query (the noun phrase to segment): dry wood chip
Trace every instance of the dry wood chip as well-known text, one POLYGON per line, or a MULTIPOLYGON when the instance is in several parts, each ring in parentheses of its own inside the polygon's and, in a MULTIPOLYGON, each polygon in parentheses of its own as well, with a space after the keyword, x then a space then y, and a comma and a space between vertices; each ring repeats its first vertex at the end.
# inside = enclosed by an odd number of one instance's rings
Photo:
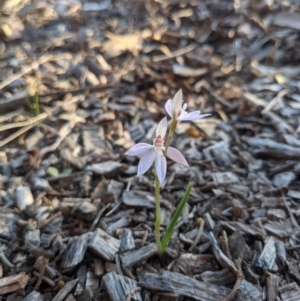
POLYGON ((53 301, 60 301, 64 300, 66 296, 70 293, 73 288, 74 288, 78 281, 78 279, 74 279, 66 283, 63 287, 56 295, 52 300, 53 301))
POLYGON ((0 279, 0 295, 3 295, 12 292, 17 291, 21 289, 24 289, 27 284, 29 277, 26 273, 23 272, 12 276, 5 277, 0 279))
MULTIPOLYGON (((155 201, 152 193, 141 191, 134 190, 136 191, 124 191, 123 194, 123 203, 128 206, 132 206, 137 208, 141 208, 152 209, 155 207, 155 201)), ((168 208, 172 208, 172 206, 170 202, 166 200, 162 199, 161 200, 161 204, 167 207, 168 208)))
POLYGON ((279 289, 278 289, 282 300, 287 301, 299 301, 300 289, 298 285, 294 282, 292 282, 287 284, 286 284, 279 287, 279 289))
POLYGON ((119 250, 120 245, 120 241, 111 236, 99 228, 97 228, 92 235, 88 245, 89 249, 95 253, 95 254, 104 259, 108 261, 113 261, 115 257, 115 255, 119 250))
POLYGON ((285 220, 287 216, 286 212, 284 211, 286 210, 280 209, 271 208, 267 210, 267 217, 271 220, 285 220))
POLYGON ((155 203, 153 201, 151 197, 152 195, 149 193, 144 191, 140 191, 126 190, 123 193, 123 203, 128 206, 131 206, 139 208, 143 208, 152 209, 155 207, 155 203))
POLYGON ((255 154, 259 151, 264 153, 268 155, 270 155, 281 158, 292 159, 299 159, 300 157, 300 148, 295 147, 282 143, 277 142, 273 140, 261 138, 250 138, 246 137, 248 138, 243 138, 246 142, 256 149, 258 149, 258 151, 254 151, 255 154))
POLYGON ((157 254, 157 248, 156 244, 152 243, 139 249, 130 253, 128 253, 124 255, 121 257, 122 265, 125 267, 130 267, 138 263, 143 261, 156 254, 157 254))
POLYGON ((287 258, 286 254, 286 250, 285 245, 282 241, 276 241, 276 250, 277 258, 283 263, 285 262, 287 258))
POLYGON ((1 228, 0 237, 10 240, 16 233, 16 225, 15 223, 18 218, 18 216, 12 213, 11 210, 2 208, 0 208, 0 230, 1 228))
POLYGON ((116 221, 117 222, 112 223, 106 228, 106 232, 109 234, 113 234, 117 229, 122 229, 129 226, 131 223, 131 218, 127 216, 123 216, 123 217, 116 221))
POLYGON ((239 301, 262 301, 263 299, 262 294, 262 290, 257 286, 256 286, 249 282, 243 279, 241 281, 236 300, 239 301))
POLYGON ((293 190, 289 190, 287 194, 289 196, 293 198, 298 199, 300 200, 300 192, 298 191, 293 190))
POLYGON ((273 24, 278 26, 292 28, 300 31, 300 16, 296 14, 289 12, 282 12, 278 14, 274 17, 273 24))
POLYGON ((230 272, 237 276, 239 275, 239 272, 237 268, 230 258, 228 258, 219 247, 217 244, 217 242, 212 232, 209 233, 209 238, 212 245, 213 254, 215 255, 216 259, 223 268, 227 268, 230 272))
POLYGON ((135 249, 135 244, 133 235, 132 230, 128 228, 124 228, 121 235, 120 253, 122 254, 135 249))
POLYGON ((31 293, 26 296, 26 297, 21 300, 24 301, 44 301, 44 299, 43 294, 42 296, 39 292, 35 291, 32 291, 31 293))
POLYGON ((60 156, 68 162, 73 165, 79 169, 83 169, 86 164, 86 159, 83 157, 74 156, 69 149, 65 148, 61 150, 60 151, 60 156))
POLYGON ((99 259, 95 258, 94 261, 94 267, 95 271, 94 271, 96 276, 98 277, 101 276, 105 273, 104 268, 104 263, 102 259, 99 259))
POLYGON ((264 233, 256 227, 253 225, 247 225, 241 222, 221 222, 221 225, 234 231, 237 229, 238 229, 244 234, 248 234, 254 236, 264 237, 264 233))
POLYGON ((264 209, 265 207, 267 208, 282 207, 283 205, 283 201, 281 197, 262 197, 258 196, 257 198, 263 203, 261 205, 264 209))
POLYGON ((208 147, 203 149, 203 153, 207 159, 217 158, 216 159, 219 165, 227 165, 232 163, 232 159, 231 152, 229 146, 229 142, 225 141, 221 141, 221 142, 216 143, 208 147))
POLYGON ((127 297, 130 296, 129 300, 142 301, 142 299, 139 291, 135 290, 137 287, 137 283, 136 281, 125 276, 119 275, 114 272, 111 272, 102 277, 110 297, 112 301, 123 301, 127 300, 127 297))
POLYGON ((179 75, 183 77, 195 77, 203 75, 207 73, 209 69, 205 68, 194 68, 186 66, 182 66, 177 64, 173 64, 173 66, 172 66, 174 74, 175 74, 179 75))
POLYGON ((220 266, 212 254, 196 254, 184 253, 182 254, 181 254, 178 260, 178 264, 181 270, 186 274, 197 274, 201 273, 205 271, 216 271, 220 269, 220 266))
POLYGON ((260 275, 256 274, 252 268, 248 265, 245 265, 245 267, 243 269, 245 276, 246 280, 254 284, 259 285, 260 283, 260 275))
POLYGON ((296 178, 296 174, 293 172, 284 172, 275 175, 272 182, 274 186, 281 188, 285 188, 289 186, 296 178))
POLYGON ((282 238, 288 237, 292 235, 293 235, 294 231, 291 226, 290 223, 286 222, 288 221, 288 218, 284 224, 283 224, 277 221, 270 221, 266 224, 264 226, 265 229, 271 233, 278 236, 282 238))
POLYGON ((93 271, 88 271, 86 277, 85 288, 89 290, 94 294, 97 290, 99 287, 99 279, 95 274, 93 271))
POLYGON ((214 182, 215 182, 216 185, 229 184, 235 183, 239 182, 239 178, 238 177, 235 173, 231 172, 216 172, 211 174, 214 182))
POLYGON ((16 198, 17 206, 21 211, 24 210, 27 205, 31 205, 35 202, 34 201, 30 188, 26 186, 18 186, 16 190, 16 198))
POLYGON ((234 284, 236 280, 236 277, 227 269, 223 269, 219 271, 206 271, 200 274, 199 276, 203 282, 209 283, 220 286, 226 286, 232 284, 234 284))
POLYGON ((64 301, 76 301, 76 300, 72 294, 71 294, 67 295, 67 296, 64 301))
POLYGON ((264 248, 262 252, 255 263, 254 264, 255 266, 264 270, 268 270, 272 269, 273 264, 274 265, 276 257, 276 250, 275 241, 274 237, 271 236, 266 239, 266 240, 264 248))
POLYGON ((229 241, 229 248, 232 259, 233 260, 243 259, 246 254, 245 253, 247 246, 244 238, 239 230, 236 230, 233 235, 230 236, 229 241))
POLYGON ((63 256, 61 264, 62 268, 72 268, 74 267, 82 261, 85 255, 86 250, 88 246, 88 241, 90 237, 90 233, 87 233, 72 239, 68 245, 63 256))
POLYGON ((178 273, 166 271, 161 271, 163 272, 159 274, 153 273, 148 273, 140 274, 138 278, 138 286, 151 290, 157 293, 157 291, 168 292, 172 292, 176 296, 182 296, 192 298, 196 300, 203 301, 222 301, 230 292, 230 290, 224 287, 198 281, 192 278, 178 273))
POLYGON ((285 262, 287 263, 288 271, 291 276, 298 284, 299 286, 300 284, 300 276, 299 269, 296 262, 285 262))
POLYGON ((98 163, 86 166, 85 170, 90 171, 91 171, 94 173, 101 175, 106 175, 115 172, 121 168, 124 165, 120 163, 115 161, 105 161, 107 162, 98 163))

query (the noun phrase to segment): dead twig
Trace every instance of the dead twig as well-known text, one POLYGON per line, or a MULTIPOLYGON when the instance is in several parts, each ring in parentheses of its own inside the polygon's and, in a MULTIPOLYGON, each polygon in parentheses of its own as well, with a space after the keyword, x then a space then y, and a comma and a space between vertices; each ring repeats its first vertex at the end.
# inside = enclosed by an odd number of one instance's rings
POLYGON ((11 124, 1 125, 0 128, 0 132, 2 131, 9 130, 15 128, 27 126, 34 124, 35 124, 40 121, 48 117, 48 114, 46 113, 42 113, 35 117, 33 117, 25 121, 13 123, 11 124))
POLYGON ((140 287, 136 287, 132 289, 126 299, 126 301, 130 301, 132 296, 138 291, 142 289, 140 287))
POLYGON ((203 233, 204 226, 205 224, 205 220, 203 218, 199 218, 198 221, 199 225, 199 229, 196 237, 193 243, 190 247, 189 250, 192 251, 197 245, 203 233))
POLYGON ((241 281, 244 277, 241 268, 241 259, 237 260, 236 264, 239 272, 237 277, 236 282, 231 292, 223 301, 230 301, 234 298, 238 291, 241 281))
POLYGON ((36 292, 39 288, 42 282, 45 272, 47 264, 49 260, 48 258, 38 258, 39 262, 40 261, 38 265, 39 265, 39 273, 38 280, 34 288, 34 289, 36 292))

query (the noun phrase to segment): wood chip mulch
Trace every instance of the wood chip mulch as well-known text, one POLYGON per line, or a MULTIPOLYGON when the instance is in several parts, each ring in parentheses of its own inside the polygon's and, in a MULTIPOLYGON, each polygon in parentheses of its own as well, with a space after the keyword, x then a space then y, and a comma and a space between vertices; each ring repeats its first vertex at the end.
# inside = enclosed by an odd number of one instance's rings
POLYGON ((28 301, 97 300, 126 301, 135 300, 266 301, 300 301, 300 205, 300 6, 298 0, 220 1, 105 0, 99 1, 62 0, 58 1, 3 0, 0 6, 0 300, 28 301), (137 142, 151 142, 158 122, 166 113, 163 104, 181 88, 190 111, 199 109, 212 116, 195 122, 181 123, 172 142, 184 154, 190 165, 189 169, 169 161, 167 176, 161 192, 162 234, 168 224, 189 182, 194 183, 191 196, 164 255, 157 256, 154 235, 154 190, 152 172, 136 177, 138 158, 124 156, 125 151, 137 142))

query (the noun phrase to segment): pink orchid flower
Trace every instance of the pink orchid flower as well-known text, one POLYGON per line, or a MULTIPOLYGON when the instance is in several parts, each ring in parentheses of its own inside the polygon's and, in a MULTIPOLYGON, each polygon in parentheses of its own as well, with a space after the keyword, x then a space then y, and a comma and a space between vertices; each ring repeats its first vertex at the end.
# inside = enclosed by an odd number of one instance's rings
MULTIPOLYGON (((145 143, 139 143, 130 148, 125 154, 131 156, 141 156, 138 166, 138 175, 144 174, 152 165, 155 161, 155 169, 160 183, 162 183, 166 176, 166 169, 167 165, 166 160, 164 153, 165 148, 164 145, 164 138, 166 134, 168 124, 165 116, 160 122, 156 130, 156 137, 153 141, 153 145, 145 143)), ((178 163, 188 166, 188 164, 181 152, 176 149, 172 147, 168 147, 167 153, 167 157, 178 163)))
POLYGON ((174 120, 181 121, 188 121, 200 119, 207 116, 212 115, 210 114, 201 114, 200 110, 188 113, 186 112, 187 104, 183 103, 182 96, 182 90, 180 89, 175 95, 173 99, 169 99, 165 104, 165 108, 170 117, 174 120))

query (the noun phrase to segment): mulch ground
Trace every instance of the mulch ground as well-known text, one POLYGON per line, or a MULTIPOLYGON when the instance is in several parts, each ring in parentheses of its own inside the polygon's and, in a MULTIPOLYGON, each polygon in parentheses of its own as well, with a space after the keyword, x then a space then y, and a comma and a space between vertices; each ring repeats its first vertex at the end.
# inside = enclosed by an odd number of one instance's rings
POLYGON ((126 301, 135 300, 266 301, 300 301, 299 251, 300 247, 300 51, 300 1, 228 1, 183 1, 141 0, 113 1, 47 0, 43 1, 5 0, 0 5, 0 280, 0 300, 48 301, 97 300, 126 301), (158 257, 154 236, 154 179, 151 170, 142 176, 136 177, 138 158, 123 155, 136 142, 152 142, 157 124, 166 113, 163 104, 181 88, 189 111, 200 109, 202 113, 212 113, 210 117, 193 122, 181 123, 171 144, 182 152, 190 164, 190 168, 169 162, 166 180, 161 190, 162 221, 161 234, 166 228, 189 182, 193 183, 192 193, 164 255, 158 257))

